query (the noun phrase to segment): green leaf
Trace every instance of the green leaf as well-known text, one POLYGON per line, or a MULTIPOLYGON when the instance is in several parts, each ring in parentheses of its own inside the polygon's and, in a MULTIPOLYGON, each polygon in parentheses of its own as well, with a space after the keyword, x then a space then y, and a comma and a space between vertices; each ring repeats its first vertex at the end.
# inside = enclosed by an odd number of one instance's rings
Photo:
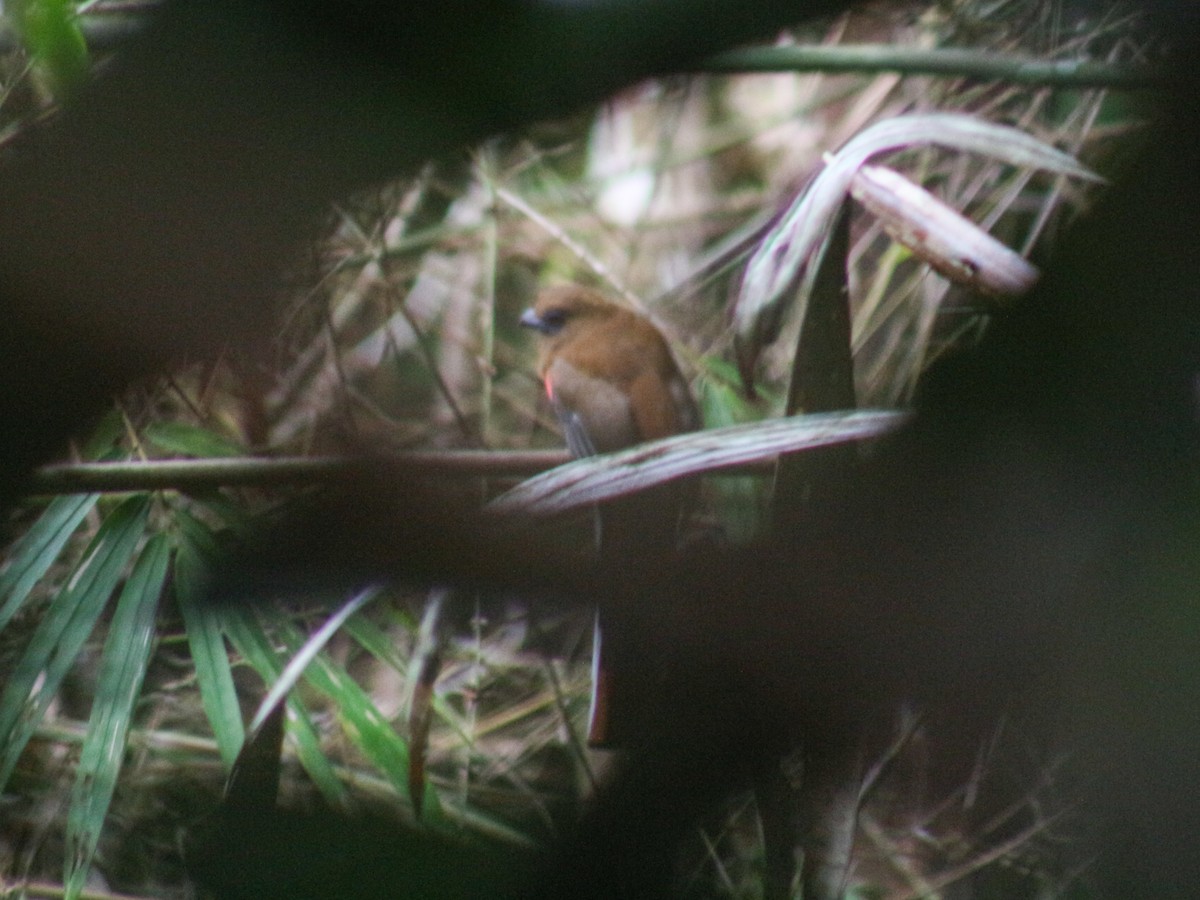
POLYGON ((183 538, 176 557, 175 576, 175 592, 196 670, 202 703, 214 733, 220 755, 227 771, 231 771, 245 737, 240 707, 233 681, 231 667, 222 632, 224 611, 217 608, 206 595, 209 563, 216 555, 216 540, 206 528, 181 509, 175 516, 183 538))
MULTIPOLYGON (((761 533, 766 523, 766 479, 752 475, 723 475, 709 478, 716 513, 726 536, 732 543, 746 543, 761 533)), ((758 417, 758 411, 729 380, 718 381, 706 378, 701 382, 700 397, 704 420, 708 427, 717 428, 753 420, 758 417)))
MULTIPOLYGON (((287 734, 295 742, 298 758, 327 802, 335 808, 345 807, 347 800, 346 791, 320 746, 320 742, 309 713, 298 697, 293 694, 287 698, 287 734)), ((268 684, 275 684, 287 662, 277 652, 259 620, 247 611, 231 610, 225 619, 228 635, 234 646, 268 684)))
POLYGON ((66 543, 95 504, 99 494, 61 496, 51 502, 38 520, 11 549, 5 566, 0 576, 0 630, 6 625, 24 602, 33 586, 40 580, 62 551, 66 543))
POLYGON ((144 532, 150 505, 150 496, 140 494, 127 498, 104 521, 65 586, 50 604, 0 698, 0 786, 6 784, 20 755, 110 598, 135 551, 144 532))
POLYGON ((380 592, 380 587, 370 586, 342 605, 316 632, 309 635, 300 649, 286 665, 277 682, 271 688, 254 720, 252 728, 258 728, 282 695, 290 692, 315 656, 322 651, 328 642, 341 628, 347 619, 377 597, 380 592))
POLYGON ((128 733, 156 634, 156 614, 167 573, 170 550, 166 535, 159 534, 148 540, 119 597, 101 659, 95 697, 74 784, 67 824, 67 854, 64 871, 67 900, 74 900, 82 891, 111 801, 124 756, 128 733))
POLYGON ((56 98, 61 99, 70 94, 87 76, 89 64, 87 45, 70 0, 19 0, 11 10, 29 53, 47 78, 48 85, 56 98))
POLYGON ((80 458, 84 460, 106 460, 112 458, 117 452, 127 434, 126 422, 120 409, 115 405, 101 416, 83 442, 79 452, 80 458))
POLYGON ((750 401, 740 388, 741 382, 735 367, 727 361, 709 356, 704 363, 704 374, 700 382, 698 394, 700 398, 703 417, 706 427, 721 427, 760 420, 769 406, 761 401, 750 401))
POLYGON ((244 449, 234 442, 207 429, 186 423, 165 421, 153 423, 143 430, 143 439, 165 453, 200 458, 237 456, 243 453, 244 449))
POLYGON ((345 624, 344 630, 365 649, 380 661, 401 673, 407 673, 408 661, 398 651, 395 640, 366 615, 360 612, 350 618, 345 624))
MULTIPOLYGON (((409 758, 407 744, 366 693, 343 668, 335 664, 323 654, 318 654, 305 671, 305 678, 314 687, 332 700, 348 738, 377 768, 402 796, 408 797, 408 774, 409 758)), ((293 653, 301 651, 305 638, 296 626, 277 615, 273 624, 284 642, 293 653)), ((426 796, 426 812, 438 813, 436 797, 426 796)))

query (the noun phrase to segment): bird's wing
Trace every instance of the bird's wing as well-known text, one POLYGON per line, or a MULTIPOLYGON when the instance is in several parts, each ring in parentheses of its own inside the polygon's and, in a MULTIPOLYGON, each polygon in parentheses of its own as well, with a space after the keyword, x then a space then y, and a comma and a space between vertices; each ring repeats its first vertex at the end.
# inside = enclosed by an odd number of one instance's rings
POLYGON ((656 439, 699 428, 699 416, 686 382, 678 372, 665 373, 648 370, 630 384, 631 411, 636 423, 637 430, 642 440, 656 439))

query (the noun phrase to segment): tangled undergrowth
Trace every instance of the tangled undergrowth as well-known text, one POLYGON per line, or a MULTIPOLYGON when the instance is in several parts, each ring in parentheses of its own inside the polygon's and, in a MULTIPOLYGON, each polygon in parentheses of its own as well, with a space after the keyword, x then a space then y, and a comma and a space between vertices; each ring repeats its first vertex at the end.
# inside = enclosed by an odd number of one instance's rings
MULTIPOLYGON (((539 285, 566 280, 590 283, 652 314, 668 333, 711 427, 781 414, 799 322, 793 314, 759 364, 759 402, 744 400, 734 364, 727 314, 746 258, 827 154, 875 121, 913 112, 958 111, 1021 128, 1107 174, 1117 168, 1137 127, 1120 94, 942 76, 810 73, 680 76, 642 85, 595 109, 434 162, 413 177, 351 197, 330 212, 323 237, 296 260, 279 297, 277 338, 257 355, 232 353, 218 365, 189 368, 126 396, 78 454, 82 458, 211 458, 251 452, 304 457, 355 449, 551 449, 562 444, 533 372, 531 344, 516 319, 539 285)), ((198 656, 196 604, 203 564, 281 500, 276 490, 246 488, 33 499, 4 526, 14 540, 39 520, 54 525, 35 554, 28 539, 10 552, 0 585, 0 674, 15 684, 64 589, 78 600, 95 581, 97 628, 64 621, 58 636, 77 634, 77 653, 2 766, 7 779, 0 814, 0 877, 35 897, 61 892, 65 862, 89 839, 99 841, 86 889, 94 896, 192 897, 180 847, 217 807, 228 769, 266 688, 329 615, 329 598, 283 597, 222 625, 229 662, 198 656), (113 684, 104 641, 139 626, 148 660, 112 802, 75 827, 94 784, 76 778, 96 721, 94 701, 113 684), (137 580, 126 571, 135 559, 176 601, 106 610, 107 595, 137 580), (107 575, 88 563, 99 552, 112 555, 107 575), (169 552, 173 570, 153 566, 169 552)), ((421 826, 524 848, 549 843, 580 807, 612 761, 584 749, 590 623, 571 617, 533 619, 518 599, 460 598, 441 623, 428 622, 426 595, 388 586, 343 624, 290 698, 280 803, 362 809, 412 824, 409 717, 415 673, 429 656, 432 629, 445 634, 432 701, 421 826)), ((944 896, 976 875, 977 896, 1066 896, 1080 878, 1064 851, 1077 827, 1055 765, 1001 723, 979 737, 976 777, 946 793, 928 789, 930 749, 944 737, 914 711, 900 710, 867 759, 851 889, 857 897, 944 896), (1010 798, 981 826, 969 813, 985 786, 1010 798)), ((904 407, 931 361, 980 335, 996 304, 943 281, 860 210, 853 214, 848 264, 856 390, 861 407, 904 407)), ((782 44, 889 44, 928 49, 962 47, 1004 55, 1137 63, 1147 52, 1121 15, 1073 19, 1052 3, 879 4, 781 36, 782 44)), ((979 157, 920 145, 893 155, 888 161, 1024 255, 1051 256, 1056 234, 1088 201, 1080 185, 979 157)), ((680 886, 686 896, 761 896, 762 842, 752 794, 734 795, 680 853, 680 886)), ((761 528, 771 494, 765 475, 713 477, 707 488, 706 523, 730 540, 748 540, 761 528)), ((3 65, 5 125, 17 129, 37 104, 36 71, 14 50, 3 65)), ((464 490, 491 496, 515 481, 511 475, 464 480, 464 490)), ((26 725, 0 716, 10 748, 26 725)))

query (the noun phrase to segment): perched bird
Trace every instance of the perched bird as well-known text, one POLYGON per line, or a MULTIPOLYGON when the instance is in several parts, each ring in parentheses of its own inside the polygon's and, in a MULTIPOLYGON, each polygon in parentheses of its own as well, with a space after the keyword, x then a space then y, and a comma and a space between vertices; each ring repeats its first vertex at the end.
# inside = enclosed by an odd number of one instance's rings
POLYGON ((698 428, 700 419, 686 383, 661 333, 647 319, 606 299, 600 292, 573 284, 543 289, 532 308, 525 311, 519 322, 543 334, 538 370, 572 452, 576 457, 611 451, 698 428))
MULTIPOLYGON (((686 383, 660 331, 643 316, 611 302, 598 291, 573 284, 544 289, 519 321, 542 334, 538 371, 572 454, 579 457, 608 452, 698 428, 701 420, 686 383)), ((676 543, 679 521, 687 505, 687 489, 669 485, 608 504, 598 518, 598 551, 609 558, 670 552, 676 543)), ((597 615, 593 656, 593 691, 588 740, 593 747, 615 746, 623 742, 612 718, 613 706, 620 707, 621 683, 645 663, 632 636, 613 633, 605 624, 603 607, 597 615)))

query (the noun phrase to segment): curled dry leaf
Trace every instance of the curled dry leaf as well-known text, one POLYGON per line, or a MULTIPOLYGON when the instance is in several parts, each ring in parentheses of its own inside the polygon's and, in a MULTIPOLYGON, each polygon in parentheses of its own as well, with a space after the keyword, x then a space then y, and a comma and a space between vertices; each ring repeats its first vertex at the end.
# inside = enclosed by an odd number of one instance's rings
POLYGON ((1020 296, 1032 288, 1040 274, 1036 267, 971 221, 898 172, 884 167, 864 166, 851 181, 851 195, 876 217, 892 239, 905 246, 947 278, 992 296, 1003 297, 1020 296))
POLYGON ((486 509, 496 515, 529 515, 544 516, 560 514, 642 490, 679 478, 771 461, 781 454, 877 437, 898 428, 907 418, 907 414, 891 411, 860 411, 803 415, 690 433, 646 443, 623 451, 576 460, 525 481, 493 500, 486 509))
POLYGON ((752 391, 753 370, 762 349, 776 339, 788 299, 794 296, 801 317, 811 285, 810 263, 859 170, 875 155, 919 145, 935 145, 984 155, 1015 166, 1028 167, 1096 182, 1103 180, 1071 156, 1018 129, 959 114, 944 113, 898 117, 879 122, 857 135, 826 161, 826 165, 767 234, 748 263, 733 314, 735 346, 742 377, 752 391))

